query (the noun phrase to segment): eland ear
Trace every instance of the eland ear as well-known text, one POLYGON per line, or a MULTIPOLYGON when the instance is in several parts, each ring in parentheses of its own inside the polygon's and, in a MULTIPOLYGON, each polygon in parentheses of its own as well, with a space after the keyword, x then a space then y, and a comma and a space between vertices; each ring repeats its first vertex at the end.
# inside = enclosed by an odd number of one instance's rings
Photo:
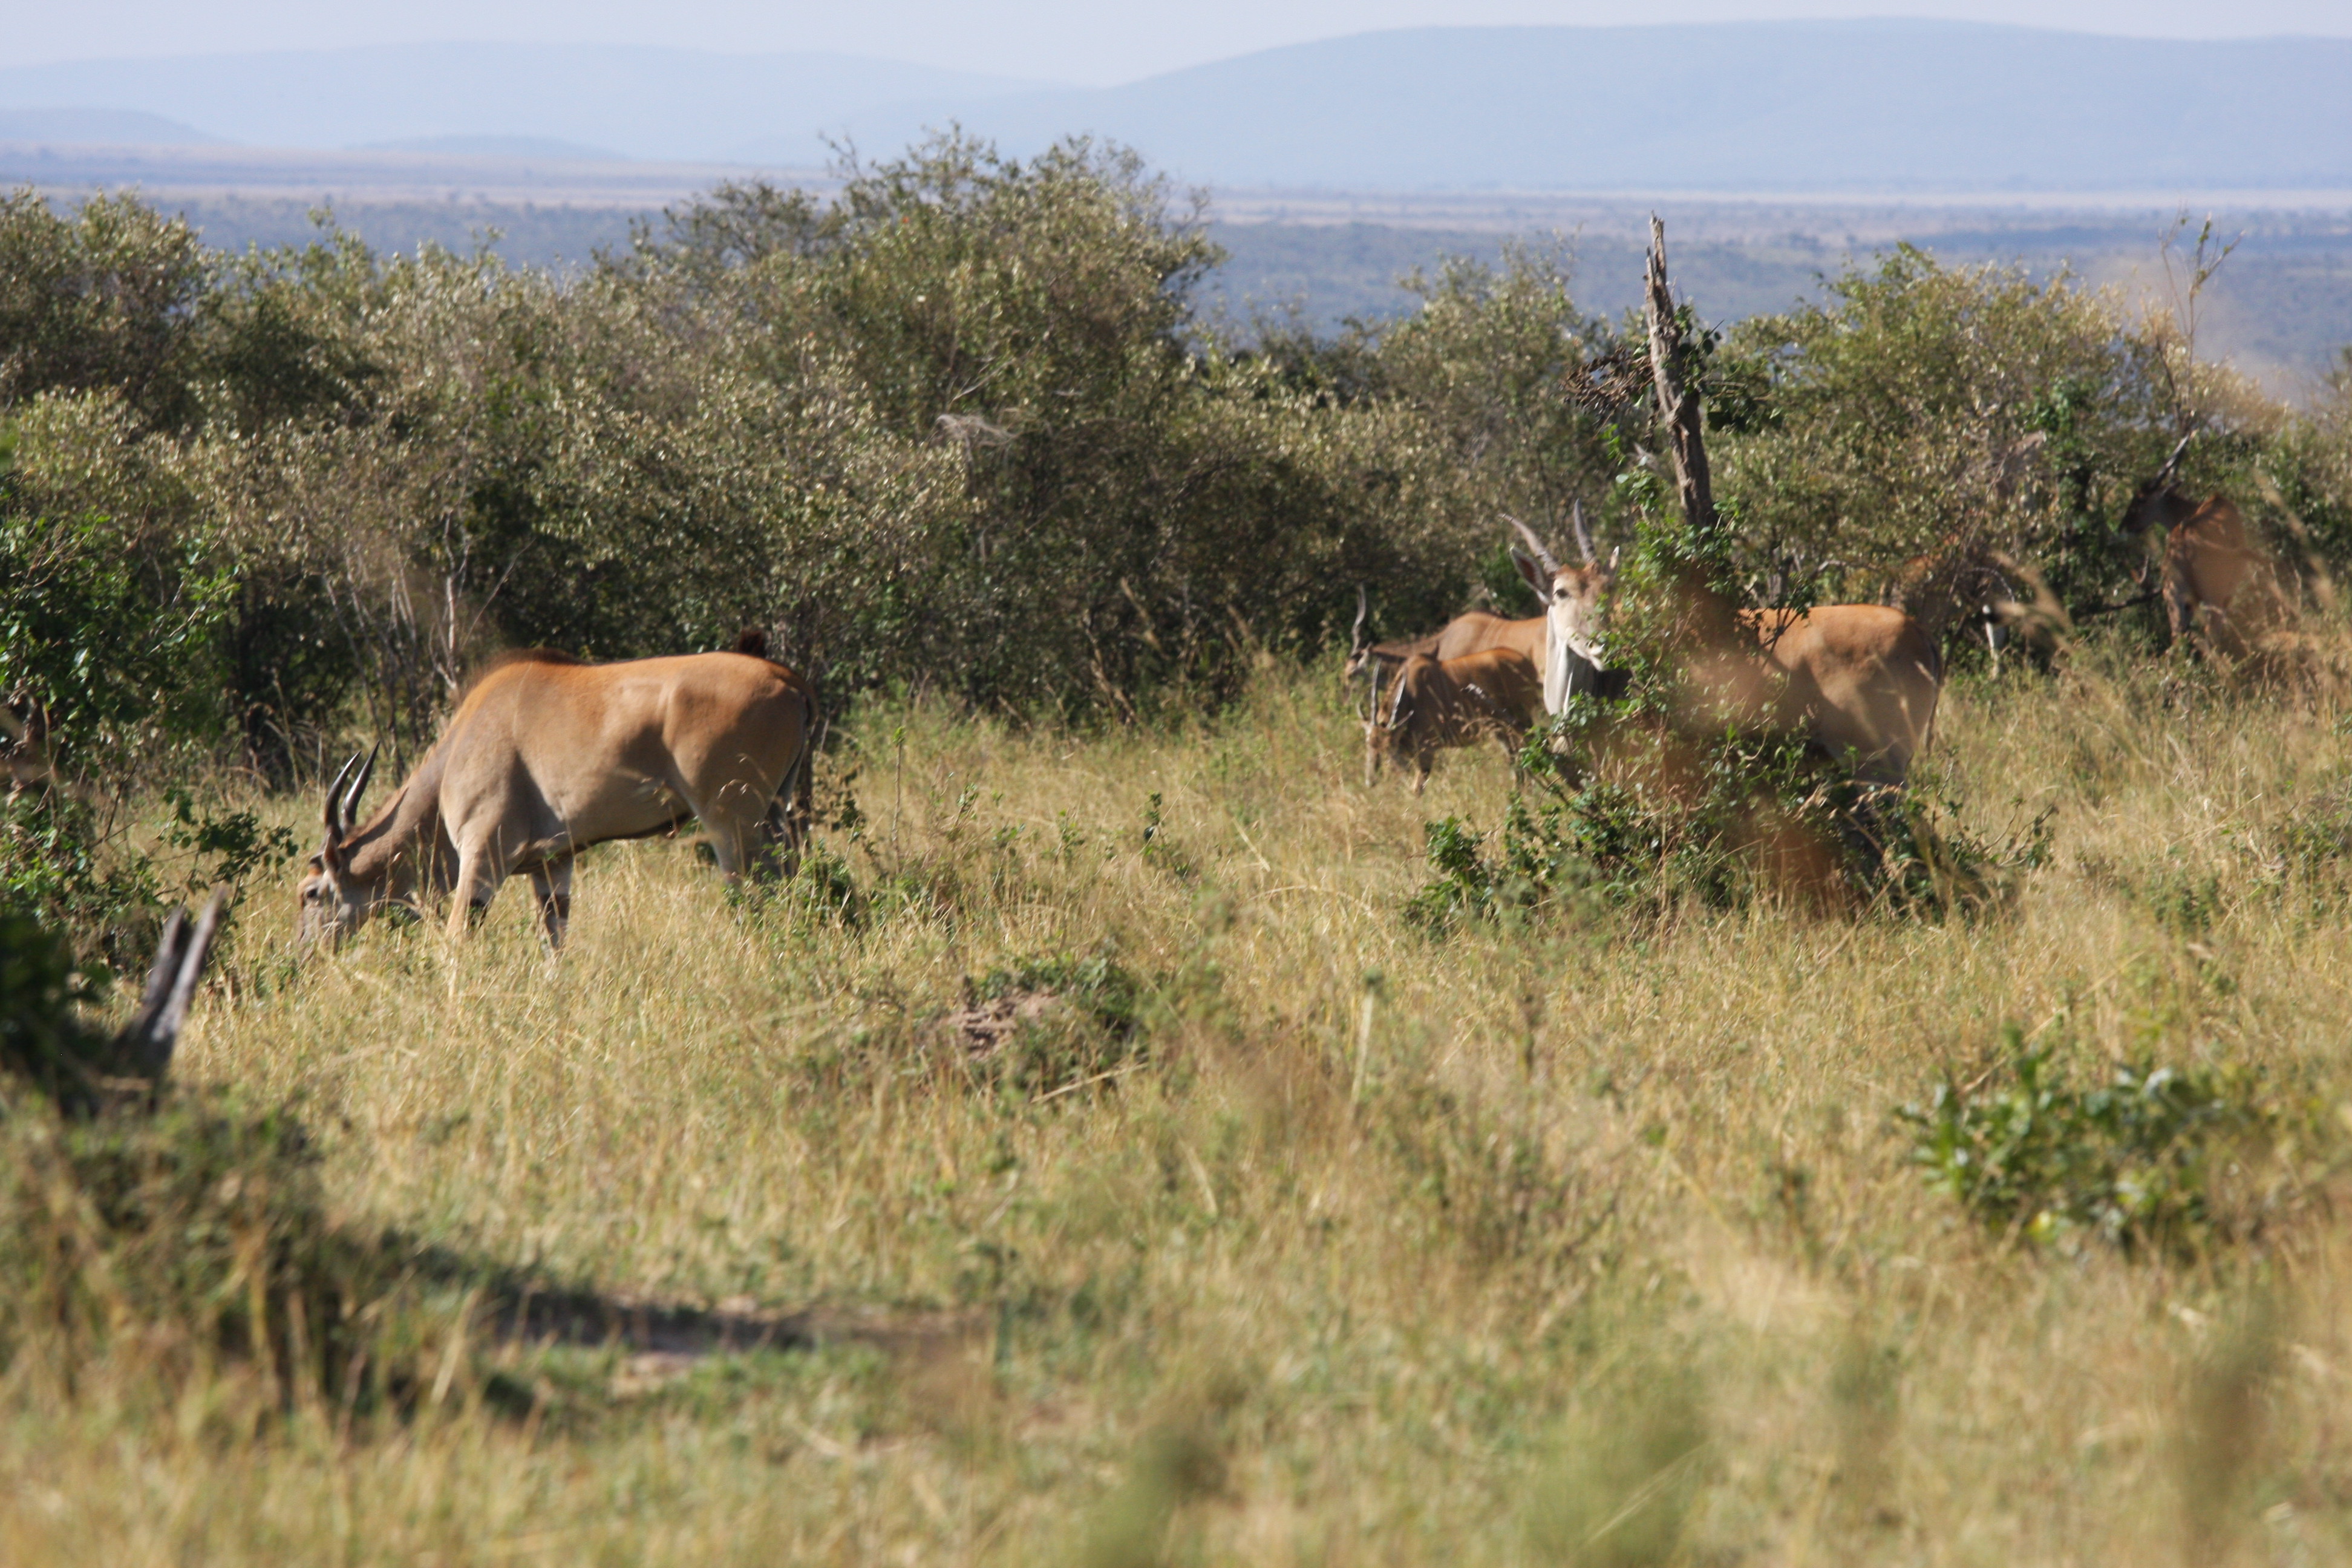
POLYGON ((1512 561, 1519 574, 1540 601, 1549 601, 1552 587, 1552 577, 1538 563, 1525 552, 1514 547, 1510 552, 1512 561))

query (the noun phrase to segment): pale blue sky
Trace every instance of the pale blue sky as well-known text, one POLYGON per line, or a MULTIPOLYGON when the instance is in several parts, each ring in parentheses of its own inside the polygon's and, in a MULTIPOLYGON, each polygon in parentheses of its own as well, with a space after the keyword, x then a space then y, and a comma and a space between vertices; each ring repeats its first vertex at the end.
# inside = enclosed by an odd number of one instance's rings
POLYGON ((305 0, 0 0, 0 66, 72 58, 457 40, 643 43, 740 52, 826 49, 1043 79, 1104 85, 1265 47, 1379 28, 1439 25, 1609 24, 1903 15, 2011 23, 2091 32, 2182 37, 2308 34, 2352 37, 2352 0, 1158 0, 1150 5, 1081 0, 402 0, 394 5, 305 0))

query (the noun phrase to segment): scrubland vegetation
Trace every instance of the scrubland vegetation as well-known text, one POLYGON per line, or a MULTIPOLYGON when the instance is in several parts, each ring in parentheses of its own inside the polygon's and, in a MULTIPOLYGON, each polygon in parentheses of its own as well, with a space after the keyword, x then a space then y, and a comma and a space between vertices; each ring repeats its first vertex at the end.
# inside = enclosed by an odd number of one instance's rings
POLYGON ((1748 604, 1906 595, 1948 632, 1951 669, 1904 861, 1811 897, 1755 874, 1713 827, 1458 751, 1422 798, 1360 785, 1362 737, 1335 677, 1358 580, 1394 632, 1513 594, 1496 515, 1559 533, 1572 501, 1640 560, 1675 558, 1633 331, 1576 311, 1559 258, 1422 279, 1424 310, 1383 330, 1218 343, 1188 322, 1184 288, 1213 259, 1132 164, 1081 148, 1018 167, 950 142, 855 177, 837 207, 761 189, 720 193, 571 286, 443 254, 388 263, 349 243, 224 259, 130 200, 0 210, 7 456, 0 643, 12 710, 4 1058, 104 1016, 169 898, 226 882, 243 899, 159 1110, 66 1116, 21 1074, 0 1091, 0 1557, 8 1562, 2324 1562, 2352 1543, 2352 1464, 2336 1419, 2352 1357, 2341 1224, 2352 1127, 2352 781, 2333 577, 2352 550, 2352 425, 2342 399, 2294 414, 2194 358, 2185 315, 2130 321, 2103 297, 1896 254, 1815 311, 1748 323, 1697 354, 1726 525, 1708 571, 1748 604), (416 754, 467 667, 499 646, 545 641, 605 658, 720 646, 752 623, 825 686, 816 846, 792 880, 727 891, 679 839, 604 847, 583 859, 569 945, 551 960, 511 890, 470 942, 386 919, 333 954, 294 951, 290 854, 316 832, 319 774, 365 737, 416 754), (2230 491, 2308 586, 2293 655, 2254 669, 2168 647, 2123 508, 2189 427, 2189 483, 2230 491), (2044 643, 1992 675, 1968 639, 1966 573, 1999 561, 2035 581, 2044 643))

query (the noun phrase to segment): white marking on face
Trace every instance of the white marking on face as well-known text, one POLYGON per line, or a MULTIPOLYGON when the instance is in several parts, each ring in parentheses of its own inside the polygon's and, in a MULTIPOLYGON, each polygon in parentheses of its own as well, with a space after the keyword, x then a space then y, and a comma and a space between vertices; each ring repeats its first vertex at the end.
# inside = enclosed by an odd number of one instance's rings
POLYGON ((1580 568, 1562 568, 1556 575, 1546 616, 1546 657, 1543 662, 1544 695, 1547 711, 1554 715, 1562 712, 1575 691, 1594 684, 1603 665, 1601 626, 1606 597, 1613 584, 1613 573, 1598 565, 1580 568))

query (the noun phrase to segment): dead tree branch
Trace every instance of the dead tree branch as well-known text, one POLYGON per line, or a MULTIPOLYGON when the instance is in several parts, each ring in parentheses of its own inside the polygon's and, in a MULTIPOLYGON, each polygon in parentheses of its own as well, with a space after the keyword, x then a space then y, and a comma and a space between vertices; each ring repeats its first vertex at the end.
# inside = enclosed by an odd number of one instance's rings
POLYGON ((1663 221, 1654 214, 1651 216, 1651 245, 1645 260, 1644 298, 1651 364, 1657 398, 1659 420, 1668 438, 1680 503, 1687 527, 1696 540, 1710 539, 1717 526, 1709 468, 1703 440, 1701 399, 1682 383, 1685 345, 1668 279, 1663 221))

